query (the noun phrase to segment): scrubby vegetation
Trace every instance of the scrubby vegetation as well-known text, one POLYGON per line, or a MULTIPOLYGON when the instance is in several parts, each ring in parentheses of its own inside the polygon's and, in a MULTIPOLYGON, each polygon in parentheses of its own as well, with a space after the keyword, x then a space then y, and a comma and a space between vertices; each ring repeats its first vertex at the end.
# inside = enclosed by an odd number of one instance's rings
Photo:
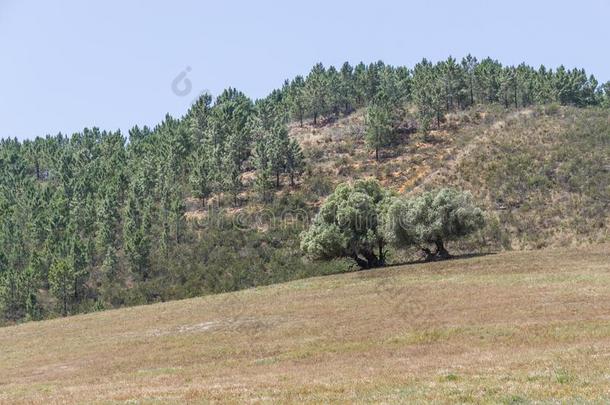
MULTIPOLYGON (((215 99, 203 95, 181 119, 168 116, 154 129, 134 127, 127 136, 119 132, 90 129, 68 136, 62 134, 24 141, 5 139, 0 143, 0 309, 3 320, 11 322, 227 291, 313 275, 347 270, 347 260, 313 263, 303 258, 298 239, 337 184, 374 176, 382 187, 410 198, 445 185, 471 192, 475 204, 487 211, 486 226, 454 245, 457 250, 535 247, 607 240, 610 182, 609 84, 601 85, 581 69, 506 67, 488 57, 480 62, 468 56, 459 63, 453 58, 434 64, 424 60, 412 69, 379 63, 326 68, 318 63, 307 76, 291 79, 264 99, 253 101, 236 89, 228 89, 215 99)), ((379 251, 380 230, 365 228, 352 242, 367 266, 388 262, 383 245, 379 251)), ((376 197, 367 194, 362 207, 378 210, 376 197)), ((315 253, 318 239, 312 235, 304 250, 315 253)), ((418 241, 435 244, 439 239, 419 232, 418 241)), ((315 225, 338 219, 315 219, 315 225)), ((343 231, 325 236, 347 235, 343 231)))

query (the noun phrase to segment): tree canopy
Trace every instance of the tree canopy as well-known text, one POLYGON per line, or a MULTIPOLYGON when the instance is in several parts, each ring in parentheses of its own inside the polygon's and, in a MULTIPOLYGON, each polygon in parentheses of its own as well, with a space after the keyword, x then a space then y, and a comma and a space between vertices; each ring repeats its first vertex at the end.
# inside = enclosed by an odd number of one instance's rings
POLYGON ((353 184, 343 184, 338 186, 325 202, 316 216, 310 229, 302 234, 301 248, 313 258, 322 259, 345 257, 355 260, 358 265, 364 268, 369 268, 382 265, 385 261, 385 238, 381 231, 381 219, 384 205, 387 201, 388 192, 384 190, 376 180, 358 180, 353 184))

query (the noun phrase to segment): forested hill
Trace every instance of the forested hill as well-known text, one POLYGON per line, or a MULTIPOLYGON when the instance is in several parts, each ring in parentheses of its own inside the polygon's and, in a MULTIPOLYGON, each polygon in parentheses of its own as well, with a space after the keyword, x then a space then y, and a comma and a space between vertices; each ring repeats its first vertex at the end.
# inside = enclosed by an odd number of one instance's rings
MULTIPOLYGON (((205 94, 180 118, 167 117, 154 128, 133 128, 128 135, 88 128, 71 136, 60 135, 23 141, 3 139, 0 149, 0 322, 13 322, 239 289, 313 275, 345 271, 348 265, 342 261, 315 263, 305 260, 299 246, 299 234, 337 183, 371 175, 398 192, 413 193, 434 185, 456 185, 470 191, 489 212, 486 229, 464 243, 494 249, 514 249, 607 241, 610 183, 610 82, 601 85, 581 69, 505 66, 489 58, 479 61, 469 56, 459 62, 453 58, 434 64, 424 60, 412 68, 387 66, 381 62, 336 68, 316 64, 306 77, 295 77, 263 99, 254 101, 235 89, 227 89, 215 99, 205 94)), ((397 259, 406 253, 393 252, 397 259)))

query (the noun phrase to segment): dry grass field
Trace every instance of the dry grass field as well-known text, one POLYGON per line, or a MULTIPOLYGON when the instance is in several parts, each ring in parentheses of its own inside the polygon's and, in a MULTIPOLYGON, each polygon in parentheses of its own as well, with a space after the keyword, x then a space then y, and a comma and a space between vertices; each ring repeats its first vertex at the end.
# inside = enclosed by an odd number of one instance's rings
POLYGON ((0 329, 0 403, 125 403, 290 402, 441 402, 513 403, 546 402, 610 402, 610 244, 579 248, 505 253, 426 264, 416 264, 309 279, 240 292, 29 323, 0 329))

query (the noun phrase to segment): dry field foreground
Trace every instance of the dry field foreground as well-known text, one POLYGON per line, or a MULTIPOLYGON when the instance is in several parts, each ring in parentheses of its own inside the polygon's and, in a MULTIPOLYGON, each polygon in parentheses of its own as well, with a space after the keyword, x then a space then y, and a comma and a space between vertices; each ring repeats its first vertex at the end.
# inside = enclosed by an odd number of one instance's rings
POLYGON ((281 402, 508 402, 610 402, 610 244, 581 249, 506 253, 437 263, 412 265, 305 280, 222 295, 90 314, 0 329, 0 403, 92 403, 241 402, 248 401, 281 402))

